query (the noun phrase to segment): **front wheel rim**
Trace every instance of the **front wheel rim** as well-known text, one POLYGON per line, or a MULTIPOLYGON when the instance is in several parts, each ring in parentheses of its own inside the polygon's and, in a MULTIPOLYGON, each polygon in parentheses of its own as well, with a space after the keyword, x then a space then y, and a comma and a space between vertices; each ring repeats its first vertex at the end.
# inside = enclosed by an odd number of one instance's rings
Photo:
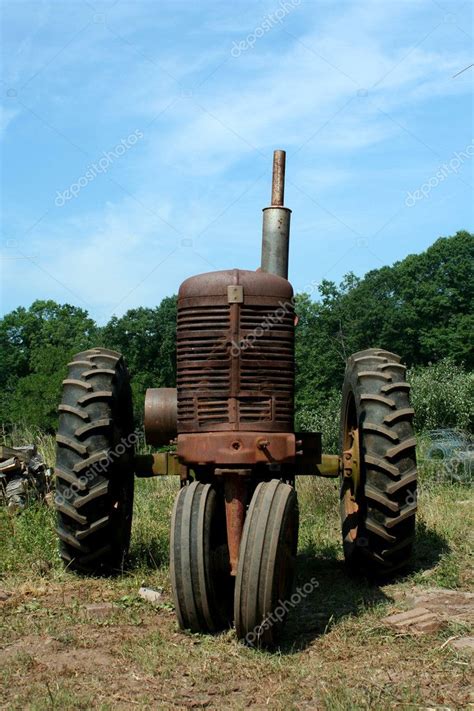
POLYGON ((354 398, 352 394, 347 403, 344 416, 343 441, 343 452, 342 456, 343 466, 341 494, 341 510, 344 521, 348 523, 347 536, 351 542, 355 542, 358 534, 360 505, 361 483, 360 433, 354 398))

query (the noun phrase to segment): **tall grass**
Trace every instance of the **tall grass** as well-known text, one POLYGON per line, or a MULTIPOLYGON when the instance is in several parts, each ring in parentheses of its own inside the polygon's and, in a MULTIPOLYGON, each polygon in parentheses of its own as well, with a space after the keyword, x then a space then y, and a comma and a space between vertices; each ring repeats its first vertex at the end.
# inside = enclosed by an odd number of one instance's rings
POLYGON ((40 503, 35 503, 18 513, 12 513, 4 507, 0 507, 0 580, 7 575, 23 578, 38 575, 43 576, 61 572, 61 567, 55 530, 55 512, 52 508, 40 503))
POLYGON ((3 424, 0 429, 0 444, 11 447, 31 445, 32 444, 36 445, 38 451, 47 467, 54 468, 56 457, 56 445, 54 436, 45 432, 38 427, 30 426, 14 425, 6 428, 3 424))
POLYGON ((169 530, 172 510, 175 497, 179 489, 179 482, 178 477, 171 476, 148 479, 137 479, 135 486, 134 514, 130 555, 130 561, 132 566, 144 568, 158 568, 167 564, 169 553, 169 530))

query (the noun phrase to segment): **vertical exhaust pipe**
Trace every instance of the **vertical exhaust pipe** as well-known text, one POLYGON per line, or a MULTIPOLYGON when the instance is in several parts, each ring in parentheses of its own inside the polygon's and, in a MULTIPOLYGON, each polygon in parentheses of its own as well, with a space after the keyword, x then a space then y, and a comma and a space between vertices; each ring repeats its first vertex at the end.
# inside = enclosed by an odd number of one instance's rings
POLYGON ((263 209, 262 251, 261 264, 262 271, 272 273, 288 279, 289 238, 291 209, 284 207, 285 170, 286 154, 284 150, 275 150, 273 158, 272 191, 271 198, 271 205, 263 209))

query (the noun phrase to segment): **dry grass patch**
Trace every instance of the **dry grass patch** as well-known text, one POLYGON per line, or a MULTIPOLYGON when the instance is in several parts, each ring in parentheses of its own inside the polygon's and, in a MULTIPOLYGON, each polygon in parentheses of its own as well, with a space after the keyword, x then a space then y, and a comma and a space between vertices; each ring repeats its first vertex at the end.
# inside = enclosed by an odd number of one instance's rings
POLYGON ((79 578, 62 569, 56 550, 53 511, 35 506, 13 519, 0 510, 0 588, 12 593, 2 604, 0 664, 4 707, 12 709, 223 708, 323 709, 334 710, 444 707, 463 708, 469 703, 469 657, 451 647, 448 638, 467 634, 467 625, 455 621, 433 635, 398 634, 383 625, 383 616, 406 609, 408 595, 414 586, 439 586, 468 590, 471 580, 469 530, 472 507, 459 503, 472 497, 467 488, 457 485, 433 485, 422 480, 417 555, 413 571, 389 584, 378 585, 348 576, 342 561, 338 513, 338 493, 334 482, 304 479, 298 482, 301 516, 298 585, 315 577, 319 584, 290 615, 283 646, 273 654, 248 649, 237 643, 232 631, 212 637, 179 632, 173 612, 167 565, 169 523, 177 480, 138 481, 130 567, 114 579, 79 578), (160 604, 156 607, 138 597, 139 586, 163 588, 160 604), (97 619, 87 613, 88 604, 112 602, 111 613, 97 619))

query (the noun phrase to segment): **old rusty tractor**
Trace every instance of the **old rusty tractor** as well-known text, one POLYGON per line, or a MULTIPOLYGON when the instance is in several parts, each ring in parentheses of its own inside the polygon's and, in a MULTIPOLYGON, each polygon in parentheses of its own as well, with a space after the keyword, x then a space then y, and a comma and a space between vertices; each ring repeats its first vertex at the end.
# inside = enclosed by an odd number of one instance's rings
POLYGON ((179 475, 181 484, 171 517, 170 572, 175 607, 180 627, 198 632, 212 632, 234 624, 239 639, 265 646, 276 644, 285 616, 271 613, 291 597, 298 541, 298 510, 295 476, 339 477, 344 556, 352 568, 385 575, 407 564, 413 543, 416 503, 415 443, 405 368, 395 354, 375 347, 356 353, 348 359, 343 389, 339 456, 321 453, 321 434, 294 431, 294 350, 295 322, 293 289, 287 279, 290 211, 284 204, 285 152, 275 150, 271 205, 263 210, 262 266, 255 271, 232 269, 203 274, 187 279, 179 288, 177 326, 177 387, 147 390, 144 421, 146 441, 153 446, 172 445, 167 452, 139 456, 134 454, 135 434, 128 371, 120 353, 100 347, 77 354, 70 363, 63 390, 57 439, 56 500, 61 555, 68 567, 93 574, 121 569, 129 546, 133 501, 134 476, 179 475))

